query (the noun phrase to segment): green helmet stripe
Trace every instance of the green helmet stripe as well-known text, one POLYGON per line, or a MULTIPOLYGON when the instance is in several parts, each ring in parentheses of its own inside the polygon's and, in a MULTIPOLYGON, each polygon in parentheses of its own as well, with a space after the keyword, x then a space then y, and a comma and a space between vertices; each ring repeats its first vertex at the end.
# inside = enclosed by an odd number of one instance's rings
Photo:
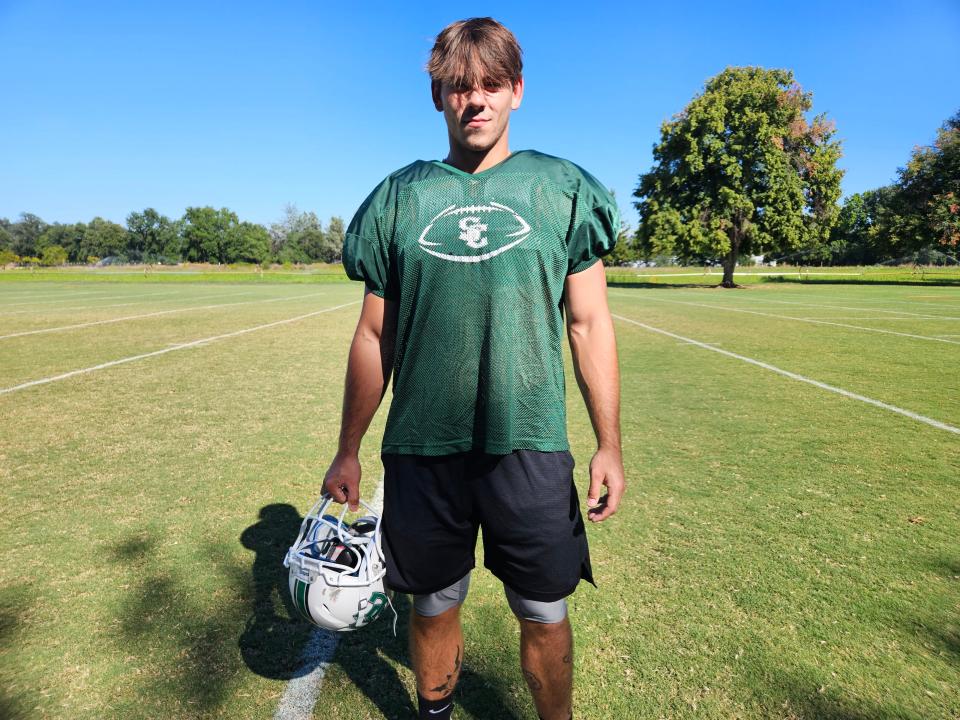
POLYGON ((312 621, 307 604, 307 594, 309 586, 308 584, 298 579, 295 579, 294 592, 294 602, 297 608, 306 619, 312 621))

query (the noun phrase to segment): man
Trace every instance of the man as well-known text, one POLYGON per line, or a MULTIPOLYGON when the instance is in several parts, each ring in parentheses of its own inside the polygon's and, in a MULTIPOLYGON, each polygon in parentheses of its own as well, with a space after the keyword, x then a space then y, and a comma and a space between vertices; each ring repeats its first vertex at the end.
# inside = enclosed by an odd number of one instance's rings
POLYGON ((625 488, 619 429, 619 373, 601 256, 613 249, 620 225, 614 198, 597 180, 572 163, 533 151, 509 151, 509 114, 520 106, 524 88, 520 48, 511 32, 489 17, 452 23, 438 35, 428 64, 434 105, 446 120, 450 150, 444 161, 418 161, 388 176, 370 195, 352 220, 345 239, 344 264, 348 276, 366 283, 360 319, 349 353, 339 450, 323 483, 336 501, 357 507, 361 470, 358 458, 360 443, 393 375, 394 391, 381 450, 384 472, 383 536, 389 588, 414 595, 410 640, 421 718, 450 718, 453 692, 464 655, 459 609, 466 596, 478 530, 482 526, 485 565, 503 582, 509 605, 521 624, 521 668, 542 720, 572 718, 572 637, 565 600, 582 578, 592 581, 589 553, 573 479, 574 462, 566 434, 562 339, 564 310, 576 374, 599 444, 590 464, 588 519, 602 522, 615 512, 625 488))

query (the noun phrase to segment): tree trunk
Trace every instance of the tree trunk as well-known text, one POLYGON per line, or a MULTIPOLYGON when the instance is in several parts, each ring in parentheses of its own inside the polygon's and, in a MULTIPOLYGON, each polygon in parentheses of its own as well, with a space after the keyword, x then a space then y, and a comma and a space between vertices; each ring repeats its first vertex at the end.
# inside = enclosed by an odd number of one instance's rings
POLYGON ((722 262, 723 270, 723 278, 721 284, 722 287, 727 288, 732 288, 736 287, 733 279, 737 256, 736 251, 731 249, 729 253, 724 257, 722 262))
POLYGON ((720 285, 725 288, 733 288, 737 287, 733 279, 734 271, 738 257, 742 234, 742 218, 739 214, 735 219, 730 230, 730 250, 723 260, 723 279, 720 285))

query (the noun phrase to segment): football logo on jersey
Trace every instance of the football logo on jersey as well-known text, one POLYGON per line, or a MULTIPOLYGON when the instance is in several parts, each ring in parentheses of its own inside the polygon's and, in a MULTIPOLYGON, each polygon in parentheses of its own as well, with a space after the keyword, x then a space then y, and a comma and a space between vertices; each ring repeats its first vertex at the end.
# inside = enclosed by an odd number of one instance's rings
POLYGON ((521 243, 530 233, 530 225, 511 208, 496 202, 462 207, 451 205, 436 215, 424 229, 418 240, 420 247, 427 252, 442 259, 458 262, 478 262, 497 256, 521 243))

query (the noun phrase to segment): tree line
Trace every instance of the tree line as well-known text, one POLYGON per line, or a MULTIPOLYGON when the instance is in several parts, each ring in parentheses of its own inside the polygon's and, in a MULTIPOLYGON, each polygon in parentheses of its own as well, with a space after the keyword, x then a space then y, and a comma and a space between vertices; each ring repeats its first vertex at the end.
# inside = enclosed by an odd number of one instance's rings
POLYGON ((723 264, 723 286, 733 286, 733 270, 742 256, 749 255, 803 263, 874 264, 914 256, 955 258, 960 237, 960 111, 939 127, 933 145, 916 147, 893 184, 850 196, 840 205, 842 171, 836 166, 842 152, 834 123, 823 114, 810 117, 813 94, 802 89, 791 71, 753 67, 730 67, 711 79, 681 112, 662 124, 659 142, 654 145, 654 166, 641 176, 633 194, 641 222, 633 233, 625 227, 610 259, 612 263, 663 257, 685 264, 723 264))
POLYGON ((267 226, 240 220, 236 213, 226 208, 188 207, 182 217, 173 220, 152 208, 128 214, 125 226, 97 216, 88 223, 48 224, 35 214, 23 212, 15 223, 0 217, 0 266, 15 263, 30 265, 38 264, 54 266, 69 263, 93 263, 110 258, 118 262, 175 264, 181 262, 214 263, 287 263, 338 262, 341 257, 344 234, 344 221, 336 215, 324 226, 314 212, 300 212, 293 204, 284 209, 282 220, 267 226))

